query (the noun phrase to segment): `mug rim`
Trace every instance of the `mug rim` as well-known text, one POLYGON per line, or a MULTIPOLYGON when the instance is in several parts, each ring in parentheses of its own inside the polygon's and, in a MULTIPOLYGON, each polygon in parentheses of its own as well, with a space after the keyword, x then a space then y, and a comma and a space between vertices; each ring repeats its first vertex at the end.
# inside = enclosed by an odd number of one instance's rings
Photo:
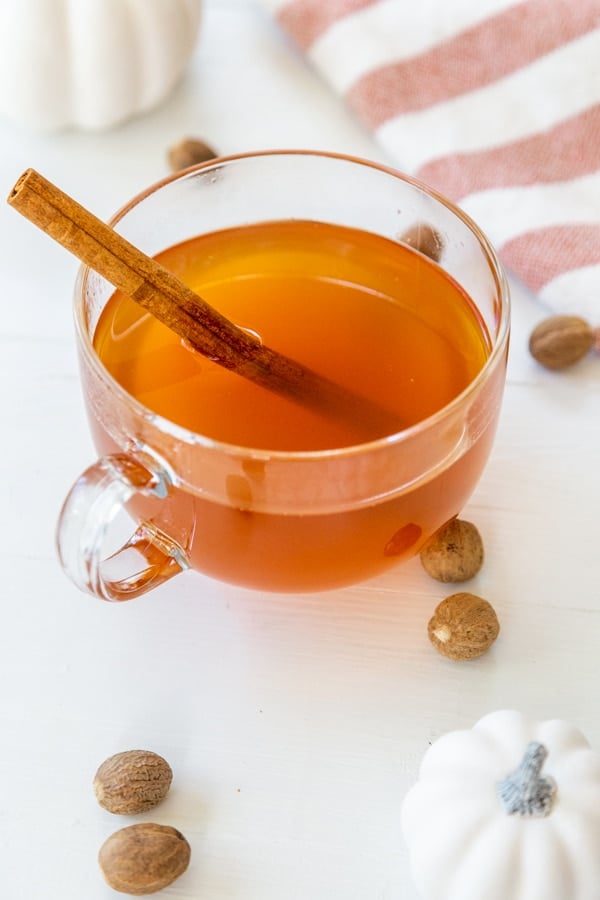
POLYGON ((110 373, 102 363, 93 345, 93 336, 86 326, 84 312, 84 298, 91 267, 82 263, 77 271, 74 289, 74 314, 76 335, 80 349, 97 376, 138 416, 162 432, 185 444, 198 446, 224 454, 271 460, 325 460, 362 454, 405 442, 420 434, 436 427, 438 423, 450 417, 477 392, 504 353, 509 338, 511 301, 507 277, 497 253, 487 236, 471 217, 436 189, 396 168, 368 159, 343 153, 306 149, 267 149, 217 157, 170 174, 151 184, 134 196, 108 219, 108 224, 113 228, 133 209, 150 196, 172 183, 190 178, 198 172, 246 159, 281 156, 295 157, 300 156, 337 160, 376 170, 412 186, 439 203, 464 223, 473 234, 484 253, 492 276, 496 284, 499 313, 495 339, 490 353, 481 369, 474 378, 456 397, 432 414, 408 427, 376 439, 345 446, 316 450, 279 450, 239 445, 217 440, 186 428, 147 407, 125 389, 110 373))

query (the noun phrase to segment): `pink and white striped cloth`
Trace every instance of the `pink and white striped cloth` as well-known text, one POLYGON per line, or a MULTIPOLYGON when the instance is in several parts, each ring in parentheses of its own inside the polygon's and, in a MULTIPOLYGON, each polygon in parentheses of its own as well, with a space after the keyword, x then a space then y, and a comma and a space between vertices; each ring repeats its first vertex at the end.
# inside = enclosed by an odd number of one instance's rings
POLYGON ((261 0, 331 87, 340 94, 371 131, 397 167, 423 180, 459 204, 484 228, 508 267, 553 310, 581 314, 596 324, 600 321, 600 0, 324 0, 261 0))

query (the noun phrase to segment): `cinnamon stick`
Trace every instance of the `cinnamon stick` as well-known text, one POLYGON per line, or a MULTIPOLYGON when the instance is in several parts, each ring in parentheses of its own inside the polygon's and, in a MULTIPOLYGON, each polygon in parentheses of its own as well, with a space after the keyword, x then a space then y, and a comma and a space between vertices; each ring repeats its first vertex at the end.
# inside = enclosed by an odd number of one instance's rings
POLYGON ((28 169, 18 179, 8 198, 8 203, 82 261, 152 314, 201 353, 222 366, 266 388, 325 415, 352 425, 356 432, 370 438, 392 434, 402 426, 395 415, 295 361, 263 345, 261 341, 228 320, 156 260, 146 255, 90 212, 33 169, 28 169))

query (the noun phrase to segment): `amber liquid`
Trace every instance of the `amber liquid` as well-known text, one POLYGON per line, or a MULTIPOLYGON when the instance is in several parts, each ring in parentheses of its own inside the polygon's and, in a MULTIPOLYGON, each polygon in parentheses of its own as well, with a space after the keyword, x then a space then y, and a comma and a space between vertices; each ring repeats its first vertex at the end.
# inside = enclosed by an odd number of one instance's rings
MULTIPOLYGON (((303 221, 262 224, 201 236, 163 252, 158 258, 228 318, 257 334, 264 343, 392 411, 404 429, 430 416, 462 392, 482 368, 490 353, 490 338, 471 300, 438 266, 401 244, 356 230, 303 221)), ((196 537, 185 547, 195 567, 225 580, 276 590, 310 590, 358 581, 417 548, 430 531, 459 511, 478 476, 488 451, 482 446, 439 479, 408 495, 353 511, 323 515, 274 515, 252 512, 247 503, 217 504, 193 496, 173 497, 168 519, 177 519, 177 502, 186 520, 192 519, 196 537)), ((118 291, 107 303, 93 336, 96 350, 105 367, 127 392, 153 411, 187 429, 222 442, 264 450, 310 451, 344 447, 366 440, 364 433, 341 419, 334 421, 261 388, 204 358, 118 291)), ((101 450, 111 449, 98 423, 94 430, 101 450)))

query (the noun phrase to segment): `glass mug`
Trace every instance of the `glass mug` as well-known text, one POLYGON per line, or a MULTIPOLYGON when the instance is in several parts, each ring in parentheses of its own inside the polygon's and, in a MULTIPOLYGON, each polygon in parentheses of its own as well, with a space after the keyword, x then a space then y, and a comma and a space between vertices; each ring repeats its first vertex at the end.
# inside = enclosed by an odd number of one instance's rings
POLYGON ((79 270, 75 292, 75 321, 82 385, 92 436, 100 458, 75 481, 60 514, 57 531, 58 553, 65 572, 79 588, 104 599, 118 601, 138 596, 188 568, 248 588, 281 592, 318 592, 362 581, 413 555, 445 523, 459 513, 476 486, 489 455, 499 415, 505 379, 509 332, 509 293, 503 269, 487 239, 469 217, 431 189, 395 171, 365 160, 308 151, 275 151, 218 159, 167 178, 131 201, 110 223, 131 242, 151 256, 196 236, 259 223, 298 220, 350 227, 394 240, 424 221, 440 235, 443 251, 437 265, 468 294, 489 335, 489 352, 482 368, 462 392, 439 410, 394 435, 338 448, 312 451, 258 449, 221 442, 188 430, 145 407, 110 375, 93 346, 98 321, 115 289, 87 266, 79 270), (132 532, 121 541, 117 527, 124 509, 133 520, 132 532))

